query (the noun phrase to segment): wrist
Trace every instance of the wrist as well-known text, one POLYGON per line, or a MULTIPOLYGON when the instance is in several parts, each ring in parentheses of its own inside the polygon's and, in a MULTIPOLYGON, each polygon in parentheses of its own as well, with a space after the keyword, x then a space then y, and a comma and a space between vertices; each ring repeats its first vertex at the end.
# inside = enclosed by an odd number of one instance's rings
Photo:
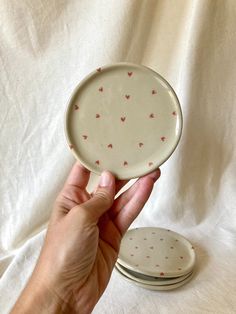
POLYGON ((12 310, 11 314, 18 314, 22 313, 27 314, 49 314, 47 313, 54 314, 62 314, 73 313, 73 312, 66 303, 61 300, 58 296, 45 285, 41 282, 32 277, 26 286, 17 302, 12 310))

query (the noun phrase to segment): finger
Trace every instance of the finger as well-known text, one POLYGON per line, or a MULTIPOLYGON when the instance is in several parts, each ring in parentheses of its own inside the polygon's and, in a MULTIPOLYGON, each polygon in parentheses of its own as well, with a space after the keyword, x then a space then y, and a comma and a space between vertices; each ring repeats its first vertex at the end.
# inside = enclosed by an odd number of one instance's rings
POLYGON ((154 184, 154 180, 149 176, 142 178, 136 182, 135 187, 135 192, 126 204, 118 214, 114 220, 114 222, 121 234, 123 236, 131 224, 138 215, 144 206, 148 199, 152 191, 154 184))
POLYGON ((88 183, 90 175, 90 172, 85 168, 78 162, 76 162, 73 167, 61 191, 57 197, 54 208, 54 216, 57 218, 67 214, 69 210, 75 206, 88 200, 90 196, 89 195, 86 190, 86 187, 88 183))
POLYGON ((130 181, 126 180, 116 180, 116 187, 115 194, 116 194, 130 181))
MULTIPOLYGON (((115 182, 115 196, 128 182, 128 180, 120 180, 116 179, 115 182)), ((97 188, 90 194, 91 196, 92 197, 96 192, 97 188)))
POLYGON ((115 200, 111 209, 109 212, 109 216, 114 219, 120 211, 130 200, 136 192, 139 186, 139 181, 144 178, 151 178, 155 182, 160 176, 160 169, 158 169, 143 177, 138 179, 129 189, 122 194, 116 199, 115 200))
POLYGON ((97 222, 100 217, 112 206, 114 200, 115 194, 115 178, 112 174, 112 173, 108 171, 104 171, 101 176, 100 179, 99 184, 92 198, 85 202, 79 206, 81 212, 82 209, 83 211, 87 217, 91 218, 93 222, 97 222))
POLYGON ((76 162, 73 167, 66 181, 65 186, 71 185, 74 186, 78 187, 81 189, 86 189, 89 179, 90 175, 90 171, 78 162, 76 162))

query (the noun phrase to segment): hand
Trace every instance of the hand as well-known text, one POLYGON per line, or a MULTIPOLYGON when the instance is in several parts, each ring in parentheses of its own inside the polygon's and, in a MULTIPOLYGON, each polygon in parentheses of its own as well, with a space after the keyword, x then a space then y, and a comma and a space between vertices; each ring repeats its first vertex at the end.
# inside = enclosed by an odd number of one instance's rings
POLYGON ((137 180, 134 185, 114 200, 116 193, 128 182, 123 180, 116 180, 110 172, 106 171, 101 174, 99 185, 91 195, 85 190, 89 180, 90 172, 77 162, 73 168, 61 192, 55 202, 46 237, 40 256, 32 276, 12 312, 12 313, 90 313, 104 291, 107 285, 117 258, 122 237, 130 225, 137 216, 150 196, 154 183, 160 176, 159 169, 137 180))

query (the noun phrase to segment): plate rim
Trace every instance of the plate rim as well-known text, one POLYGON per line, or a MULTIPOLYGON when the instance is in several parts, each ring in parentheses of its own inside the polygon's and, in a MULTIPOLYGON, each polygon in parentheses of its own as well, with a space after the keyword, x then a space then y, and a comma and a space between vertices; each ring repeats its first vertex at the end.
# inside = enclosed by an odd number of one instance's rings
POLYGON ((187 283, 194 277, 195 273, 193 270, 190 275, 188 277, 181 281, 180 282, 168 285, 164 285, 160 286, 156 285, 149 285, 138 282, 131 279, 127 277, 123 274, 115 267, 116 272, 122 277, 120 278, 122 278, 130 283, 147 290, 158 291, 164 291, 173 290, 178 288, 186 284, 187 283))
POLYGON ((127 277, 133 280, 134 281, 139 282, 146 285, 156 286, 169 285, 180 282, 184 280, 190 276, 193 272, 193 270, 192 270, 188 273, 182 276, 176 277, 159 277, 162 279, 166 279, 166 281, 164 280, 160 282, 161 281, 156 280, 150 281, 142 279, 141 279, 130 274, 123 269, 124 267, 117 262, 115 265, 118 270, 127 277), (174 282, 170 283, 171 279, 174 282), (165 283, 168 281, 169 281, 169 283, 165 283))
MULTIPOLYGON (((169 154, 158 163, 148 169, 144 171, 137 172, 137 176, 125 175, 117 176, 116 175, 117 179, 126 180, 133 179, 142 176, 146 175, 157 169, 168 160, 176 149, 180 141, 182 135, 183 129, 183 115, 181 106, 177 95, 173 88, 167 80, 161 75, 148 66, 141 64, 137 64, 130 62, 118 62, 114 63, 110 63, 102 66, 100 68, 105 70, 118 67, 124 66, 128 66, 140 69, 152 73, 152 75, 157 77, 167 85, 174 97, 179 111, 179 119, 180 123, 176 142, 171 149, 169 154)), ((78 92, 89 79, 96 75, 99 68, 97 68, 87 74, 74 88, 71 95, 68 100, 66 105, 66 109, 64 115, 64 133, 66 140, 68 146, 72 145, 70 138, 69 131, 69 117, 71 106, 73 105, 74 99, 78 92)), ((83 160, 75 150, 71 148, 71 151, 76 160, 77 160, 87 169, 93 173, 98 174, 96 175, 101 175, 102 171, 97 170, 95 166, 93 167, 89 164, 83 161, 83 160)))

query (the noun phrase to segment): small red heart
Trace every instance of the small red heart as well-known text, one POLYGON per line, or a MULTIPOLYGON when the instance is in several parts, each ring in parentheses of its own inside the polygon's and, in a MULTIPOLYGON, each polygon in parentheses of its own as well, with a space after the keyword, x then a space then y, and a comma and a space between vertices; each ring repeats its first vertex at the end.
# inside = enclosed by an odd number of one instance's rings
POLYGON ((71 144, 69 145, 70 149, 73 149, 75 147, 71 144))
POLYGON ((152 112, 149 116, 149 118, 154 118, 154 114, 152 112))
POLYGON ((128 165, 128 162, 126 161, 124 161, 123 165, 126 166, 128 165))
POLYGON ((76 111, 77 110, 79 109, 79 106, 77 105, 74 106, 76 111))
POLYGON ((126 119, 126 117, 122 117, 120 118, 123 123, 126 119))
POLYGON ((100 114, 96 114, 96 118, 100 118, 100 114))
POLYGON ((157 91, 153 89, 152 91, 152 95, 157 94, 157 91))
POLYGON ((161 136, 161 140, 163 143, 166 139, 167 138, 163 136, 162 138, 161 136))
POLYGON ((148 165, 151 166, 153 165, 153 162, 149 162, 148 165))
POLYGON ((97 72, 101 72, 101 67, 99 67, 98 69, 97 67, 97 72))
POLYGON ((110 144, 106 147, 111 148, 113 148, 113 146, 114 145, 110 144))
POLYGON ((100 164, 100 161, 98 160, 97 159, 95 163, 98 165, 100 164))
POLYGON ((85 140, 89 137, 87 135, 83 135, 83 137, 85 140))
POLYGON ((101 92, 103 92, 103 87, 100 87, 99 90, 101 92))
POLYGON ((161 271, 160 276, 164 276, 164 272, 162 272, 161 271))
POLYGON ((126 99, 128 100, 130 97, 130 95, 125 95, 126 99))
POLYGON ((141 148, 144 144, 143 143, 139 143, 139 147, 141 148))
POLYGON ((133 72, 128 72, 128 75, 129 77, 132 76, 133 72))
POLYGON ((173 111, 172 114, 174 116, 176 116, 177 115, 175 111, 173 111))

